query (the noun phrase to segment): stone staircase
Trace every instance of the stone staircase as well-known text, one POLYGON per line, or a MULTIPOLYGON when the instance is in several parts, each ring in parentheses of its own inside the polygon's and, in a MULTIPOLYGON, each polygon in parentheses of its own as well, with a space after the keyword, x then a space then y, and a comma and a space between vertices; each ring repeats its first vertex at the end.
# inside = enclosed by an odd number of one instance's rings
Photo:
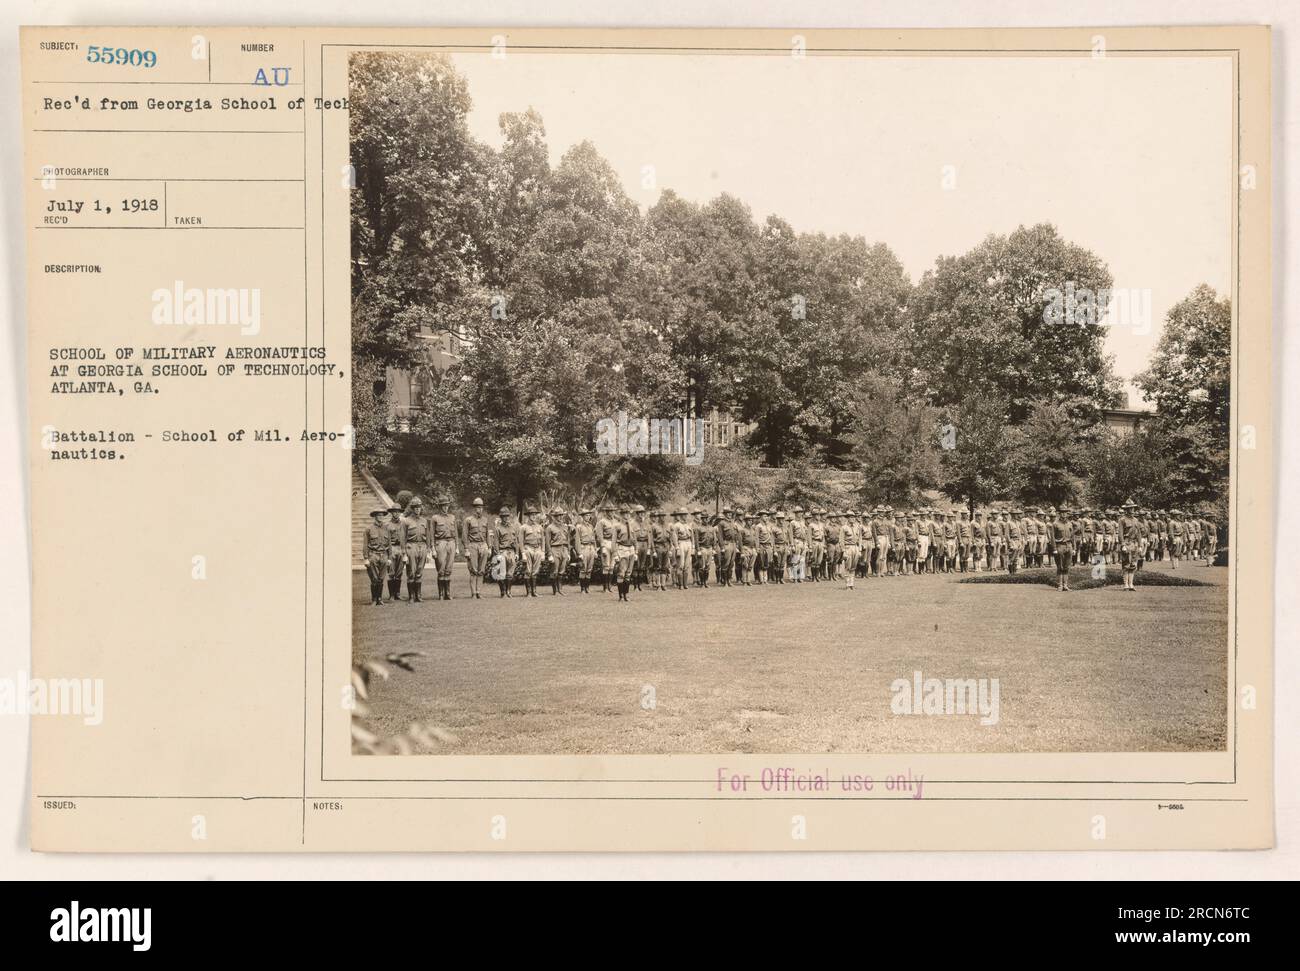
POLYGON ((393 502, 378 481, 366 470, 355 465, 352 471, 351 514, 352 518, 353 560, 353 570, 363 570, 362 545, 365 530, 371 521, 370 513, 374 508, 391 506, 393 502))

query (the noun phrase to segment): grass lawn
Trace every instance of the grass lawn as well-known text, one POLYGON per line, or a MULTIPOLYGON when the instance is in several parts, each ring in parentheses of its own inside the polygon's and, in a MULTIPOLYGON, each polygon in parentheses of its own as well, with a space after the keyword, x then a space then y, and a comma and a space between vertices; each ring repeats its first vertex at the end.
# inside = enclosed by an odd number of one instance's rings
MULTIPOLYGON (((721 589, 632 593, 631 604, 617 604, 615 594, 538 591, 538 598, 499 599, 495 585, 487 584, 481 601, 470 600, 463 564, 457 566, 453 601, 369 606, 365 574, 354 574, 354 657, 361 658, 401 650, 423 650, 413 673, 399 670, 372 688, 373 725, 385 734, 403 731, 414 721, 438 723, 459 738, 448 751, 469 754, 1165 751, 1220 751, 1226 746, 1227 568, 1182 565, 1175 575, 1202 581, 1206 586, 1140 586, 1144 575, 1167 572, 1167 564, 1147 565, 1132 596, 1115 584, 1063 594, 1038 583, 960 583, 957 575, 858 580, 855 592, 828 583, 721 589), (999 724, 983 727, 977 715, 897 715, 891 711, 891 683, 921 670, 925 678, 999 679, 999 724), (655 706, 641 705, 646 686, 653 687, 655 706)), ((432 575, 424 590, 437 596, 432 575)))

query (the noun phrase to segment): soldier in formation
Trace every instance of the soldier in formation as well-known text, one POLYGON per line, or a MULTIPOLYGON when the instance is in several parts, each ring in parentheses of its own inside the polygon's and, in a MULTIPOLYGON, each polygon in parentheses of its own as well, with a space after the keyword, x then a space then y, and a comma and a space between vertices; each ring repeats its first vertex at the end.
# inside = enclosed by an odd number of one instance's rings
POLYGON ((421 603, 424 568, 436 571, 439 599, 450 600, 453 563, 464 555, 471 598, 480 600, 483 577, 494 578, 501 598, 511 598, 517 573, 527 596, 537 597, 537 581, 545 570, 553 596, 561 596, 571 571, 582 594, 588 594, 598 569, 604 592, 617 591, 619 602, 628 602, 632 591, 677 589, 831 582, 853 591, 859 579, 1056 567, 1058 591, 1070 591, 1071 567, 1120 565, 1125 590, 1135 590, 1135 577, 1146 563, 1167 561, 1172 569, 1193 561, 1211 565, 1218 552, 1218 528, 1210 514, 1145 508, 1130 500, 1121 507, 1041 507, 1005 505, 985 509, 895 508, 888 505, 838 511, 817 506, 745 510, 727 505, 716 516, 699 507, 648 510, 643 505, 603 503, 598 510, 584 507, 571 514, 558 503, 545 512, 530 503, 517 519, 509 506, 502 506, 496 518, 487 517, 480 497, 458 521, 449 495, 436 498, 437 513, 425 515, 423 498, 414 496, 405 507, 389 506, 373 510, 361 544, 373 606, 400 600, 404 573, 409 603, 421 603))

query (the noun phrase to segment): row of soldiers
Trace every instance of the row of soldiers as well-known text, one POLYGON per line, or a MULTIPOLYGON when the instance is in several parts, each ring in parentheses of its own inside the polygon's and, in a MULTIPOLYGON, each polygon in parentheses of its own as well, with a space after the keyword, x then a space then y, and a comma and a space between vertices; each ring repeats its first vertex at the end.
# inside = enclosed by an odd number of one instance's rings
POLYGON ((373 604, 382 605, 385 582, 390 600, 400 600, 404 574, 410 603, 421 603, 424 568, 435 566, 439 599, 451 599, 452 568, 458 555, 466 558, 471 596, 479 599, 484 578, 497 582, 500 597, 512 597, 515 574, 521 572, 526 595, 535 597, 538 577, 548 565, 552 595, 563 595, 563 580, 574 564, 581 593, 588 593, 598 570, 605 593, 616 588, 620 602, 648 582, 653 590, 707 588, 713 575, 720 586, 840 581, 853 590, 855 579, 1021 568, 1056 564, 1059 590, 1068 591, 1069 568, 1076 562, 1122 565, 1125 589, 1134 589, 1133 576, 1145 561, 1169 559, 1175 570, 1182 558, 1212 560, 1218 548, 1216 524, 1184 510, 1143 509, 1131 500, 1118 509, 1013 507, 985 510, 896 509, 884 504, 868 510, 782 509, 743 510, 724 507, 715 517, 697 507, 650 511, 638 504, 581 509, 572 514, 558 504, 545 511, 529 505, 517 520, 507 506, 494 519, 485 513, 482 499, 474 499, 472 511, 458 521, 449 496, 441 496, 435 513, 426 515, 421 497, 412 498, 405 510, 397 506, 374 510, 363 541, 373 604))

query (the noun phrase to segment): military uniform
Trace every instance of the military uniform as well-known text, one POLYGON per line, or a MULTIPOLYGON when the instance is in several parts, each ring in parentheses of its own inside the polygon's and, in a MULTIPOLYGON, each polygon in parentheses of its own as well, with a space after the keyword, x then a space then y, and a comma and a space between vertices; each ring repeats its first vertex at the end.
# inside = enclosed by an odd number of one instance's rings
POLYGON ((955 514, 950 511, 944 517, 943 528, 944 558, 944 572, 952 573, 958 556, 959 550, 958 526, 955 514))
POLYGON ((491 554, 490 539, 491 521, 483 512, 483 500, 477 497, 473 502, 473 512, 464 519, 462 526, 462 545, 465 554, 470 580, 471 594, 473 598, 480 599, 479 587, 483 576, 487 570, 491 554))
POLYGON ((919 550, 919 536, 914 519, 910 515, 904 518, 902 525, 903 554, 902 565, 902 575, 914 575, 916 571, 916 566, 919 550))
POLYGON ((1004 509, 1000 515, 999 520, 999 526, 1002 538, 1002 559, 999 566, 1009 569, 1009 562, 1011 558, 1010 546, 1011 522, 1012 515, 1011 511, 1004 509))
POLYGON ((651 528, 646 519, 646 511, 644 506, 636 505, 633 511, 635 518, 631 525, 636 552, 636 563, 634 567, 632 579, 635 590, 640 591, 642 581, 649 576, 652 566, 651 528))
POLYGON ((438 577, 440 599, 451 600, 451 577, 457 550, 457 539, 458 531, 456 518, 449 510, 450 500, 444 497, 438 504, 443 507, 441 511, 431 516, 430 521, 433 531, 433 548, 438 577))
POLYGON ((615 543, 616 522, 613 515, 615 508, 612 503, 607 502, 601 509, 601 515, 596 524, 597 535, 602 573, 603 592, 609 592, 613 577, 616 552, 615 543))
POLYGON ((500 595, 507 598, 512 596, 513 581, 519 558, 519 536, 518 525, 514 522, 509 507, 502 507, 499 512, 499 519, 494 523, 490 534, 494 555, 500 555, 503 561, 505 578, 499 582, 500 595))
POLYGON ((405 556, 405 527, 402 517, 402 509, 395 505, 389 508, 390 519, 384 524, 389 533, 390 545, 390 555, 388 577, 388 587, 390 599, 396 601, 401 600, 401 587, 405 556))
POLYGON ((1023 532, 1022 521, 1018 516, 1021 510, 1014 510, 1005 523, 1007 548, 1007 569, 1010 574, 1016 574, 1019 568, 1023 547, 1023 532))
POLYGON ((919 511, 919 516, 916 523, 917 537, 917 554, 918 572, 926 572, 927 562, 931 556, 933 536, 932 531, 932 520, 929 508, 924 508, 919 511))
POLYGON ((766 519, 766 513, 762 512, 756 524, 757 544, 757 554, 756 571, 760 585, 768 583, 770 579, 772 542, 771 525, 766 519))
POLYGON ((572 537, 579 561, 579 570, 580 592, 589 593, 591 576, 598 553, 598 536, 596 524, 592 520, 595 510, 583 509, 580 514, 583 518, 574 528, 572 537))
POLYGON ((736 565, 740 547, 742 528, 733 517, 733 510, 725 508, 722 510, 724 517, 717 526, 720 546, 719 581, 724 586, 730 586, 735 578, 736 565))
POLYGON ((1145 510, 1138 509, 1135 513, 1138 523, 1140 539, 1139 568, 1147 561, 1150 541, 1150 526, 1145 514, 1145 510))
POLYGON ((526 592, 529 597, 536 597, 536 579, 544 557, 545 543, 545 529, 533 520, 537 513, 536 509, 528 509, 519 528, 520 550, 524 565, 526 592))
POLYGON ((821 574, 826 554, 826 526, 821 521, 821 509, 813 509, 811 518, 808 523, 808 550, 806 558, 806 562, 814 582, 821 580, 821 574))
MULTIPOLYGON (((615 545, 615 579, 619 602, 627 602, 631 581, 631 576, 636 562, 636 549, 631 527, 626 518, 620 518, 615 521, 614 541, 615 545)), ((624 516, 630 514, 630 510, 624 509, 624 516)))
POLYGON ((741 565, 742 581, 745 586, 751 586, 757 555, 758 538, 756 525, 757 517, 753 515, 746 515, 745 524, 741 531, 741 565))
POLYGON ((838 516, 832 513, 828 516, 825 531, 825 561, 826 565, 825 578, 829 580, 836 580, 838 576, 843 557, 842 540, 843 529, 838 516))
POLYGON ((872 561, 875 549, 875 540, 871 525, 870 510, 860 510, 855 518, 859 548, 857 574, 864 578, 870 578, 872 571, 872 561))
POLYGON ((1103 532, 1103 551, 1107 562, 1112 563, 1117 561, 1118 533, 1118 524, 1113 515, 1114 511, 1108 509, 1102 522, 1103 532))
POLYGON ((973 526, 968 517, 968 513, 963 510, 961 514, 962 518, 957 524, 957 541, 960 572, 965 573, 974 565, 970 563, 973 546, 973 526))
POLYGON ((779 511, 775 514, 775 521, 772 528, 772 574, 776 583, 784 584, 787 561, 789 554, 789 531, 783 512, 779 511))
POLYGON ((686 521, 687 511, 684 507, 674 513, 674 520, 669 527, 669 532, 672 543, 675 578, 675 587, 684 590, 688 588, 691 578, 691 563, 694 550, 693 543, 693 527, 686 521))
POLYGON ((698 559, 698 582, 702 588, 707 588, 712 564, 718 543, 718 534, 715 526, 707 523, 700 523, 696 529, 694 538, 698 559))
POLYGON ((982 512, 976 513, 976 517, 971 523, 971 546, 972 568, 977 571, 984 568, 985 564, 986 529, 982 512))
POLYGON ((565 510, 560 505, 550 511, 550 522, 546 525, 544 533, 545 547, 545 555, 552 565, 552 596, 563 595, 562 585, 564 576, 568 568, 572 538, 570 528, 564 520, 565 510))
POLYGON ((381 520, 387 513, 388 509, 377 509, 371 512, 372 522, 365 528, 363 539, 363 555, 370 583, 371 605, 384 605, 383 598, 384 582, 387 576, 391 560, 389 528, 381 520))
POLYGON ((429 518, 424 515, 422 501, 419 497, 415 497, 408 504, 406 517, 404 521, 405 537, 404 545, 409 602, 414 603, 422 602, 422 582, 423 572, 432 547, 432 526, 429 518))
POLYGON ((1134 514, 1136 505, 1131 499, 1124 504, 1124 514, 1119 522, 1120 548, 1124 577, 1124 590, 1135 591, 1134 581, 1136 572, 1140 564, 1142 554, 1141 545, 1142 539, 1140 522, 1134 514))
POLYGON ((664 511, 656 510, 652 515, 650 536, 653 553, 653 578, 652 589, 666 590, 671 569, 672 551, 672 537, 664 511))
POLYGON ((1068 575, 1072 565, 1075 533, 1063 507, 1057 514, 1051 525, 1051 540, 1056 562, 1058 578, 1058 590, 1069 591, 1068 575))

